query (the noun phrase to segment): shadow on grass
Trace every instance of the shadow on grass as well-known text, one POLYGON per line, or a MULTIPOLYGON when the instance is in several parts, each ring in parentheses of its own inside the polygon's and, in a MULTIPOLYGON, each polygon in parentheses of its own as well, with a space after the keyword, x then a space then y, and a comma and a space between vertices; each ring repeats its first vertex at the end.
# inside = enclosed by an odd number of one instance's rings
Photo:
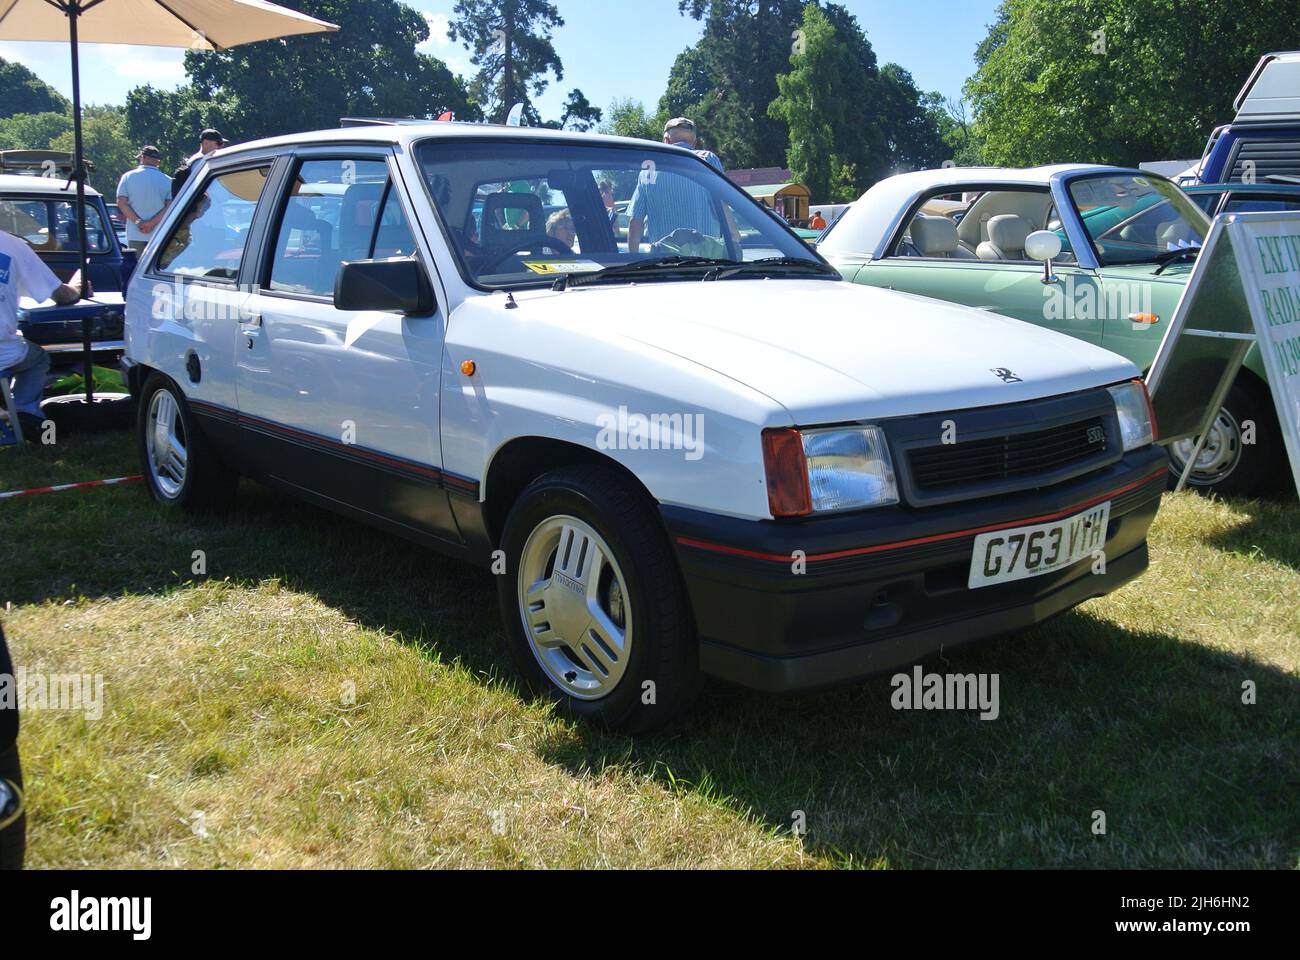
MULTIPOLYGON (((1300 751, 1294 724, 1300 713, 1300 681, 1273 667, 1158 632, 1139 633, 1078 611, 1023 634, 979 644, 926 662, 930 672, 998 674, 1000 716, 985 722, 972 713, 895 711, 888 677, 806 695, 770 696, 712 683, 690 719, 669 735, 637 741, 574 724, 539 746, 541 757, 578 777, 615 769, 653 781, 690 802, 717 805, 774 832, 788 832, 802 816, 804 849, 813 856, 847 864, 919 867, 1078 866, 1101 867, 1294 867, 1300 847, 1300 751), (1254 682, 1258 704, 1242 704, 1244 681, 1254 682), (1093 834, 1099 811, 1105 815, 1105 835, 1093 834)), ((318 598, 354 620, 492 679, 510 672, 501 654, 493 577, 255 485, 244 484, 236 510, 225 516, 192 518, 166 514, 138 488, 34 498, 17 511, 5 506, 4 538, 14 537, 0 602, 35 603, 165 592, 189 583, 193 550, 205 552, 208 578, 254 583, 271 578, 318 598)), ((1266 505, 1222 543, 1223 550, 1258 545, 1270 556, 1296 564, 1295 544, 1272 538, 1297 522, 1266 505)))
POLYGON ((1300 570, 1300 511, 1293 502, 1250 500, 1227 500, 1228 505, 1246 516, 1241 522, 1228 530, 1206 538, 1205 542, 1217 549, 1250 557, 1262 557, 1300 570))

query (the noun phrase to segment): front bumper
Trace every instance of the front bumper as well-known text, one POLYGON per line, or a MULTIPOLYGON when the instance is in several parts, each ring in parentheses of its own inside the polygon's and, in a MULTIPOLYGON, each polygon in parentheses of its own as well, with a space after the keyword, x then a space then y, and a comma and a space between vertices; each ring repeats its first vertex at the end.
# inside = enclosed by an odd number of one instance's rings
POLYGON ((898 507, 798 522, 736 520, 674 507, 662 508, 690 597, 700 643, 700 664, 704 672, 756 689, 782 691, 819 687, 885 672, 914 662, 938 650, 1030 627, 1089 599, 1107 594, 1140 574, 1148 564, 1146 537, 1167 482, 1164 453, 1154 445, 1082 478, 1044 490, 921 509, 898 507), (971 590, 966 581, 977 534, 1067 517, 1107 500, 1112 504, 1106 539, 1104 572, 1094 573, 1091 558, 1039 577, 971 590))

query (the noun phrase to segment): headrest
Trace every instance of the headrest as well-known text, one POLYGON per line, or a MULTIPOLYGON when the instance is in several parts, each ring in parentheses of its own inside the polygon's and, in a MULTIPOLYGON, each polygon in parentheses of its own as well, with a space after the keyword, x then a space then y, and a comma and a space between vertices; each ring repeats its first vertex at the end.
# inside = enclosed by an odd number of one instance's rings
POLYGON ((1156 230, 1157 240, 1162 244, 1175 248, 1179 245, 1180 241, 1186 244, 1199 242, 1199 238, 1195 236, 1190 225, 1180 219, 1159 225, 1156 230))
POLYGON ((480 236, 481 245, 487 248, 505 245, 531 235, 543 236, 545 232, 545 216, 541 198, 530 192, 500 192, 485 195, 480 236))
POLYGON ((1029 221, 1013 213, 991 217, 987 226, 990 242, 1001 250, 1004 256, 1023 251, 1025 242, 1032 231, 1029 221))
POLYGON ((922 255, 927 257, 942 256, 956 252, 958 248, 958 235, 956 223, 945 217, 929 217, 922 215, 917 215, 912 223, 910 232, 912 241, 922 255))

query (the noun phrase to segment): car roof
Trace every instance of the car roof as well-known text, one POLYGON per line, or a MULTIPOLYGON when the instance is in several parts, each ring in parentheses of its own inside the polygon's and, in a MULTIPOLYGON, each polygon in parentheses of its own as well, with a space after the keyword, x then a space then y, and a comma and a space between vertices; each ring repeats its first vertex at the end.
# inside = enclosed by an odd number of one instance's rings
POLYGON ((1028 168, 981 167, 945 167, 899 174, 877 182, 847 211, 819 244, 821 253, 863 254, 878 258, 883 255, 884 246, 903 212, 922 195, 935 191, 958 192, 970 187, 1009 186, 1048 188, 1055 179, 1094 174, 1117 173, 1156 176, 1136 169, 1092 164, 1057 164, 1028 168))
POLYGON ((605 144, 671 151, 683 149, 655 141, 597 134, 529 127, 508 127, 499 125, 445 121, 403 121, 391 123, 378 123, 296 133, 227 146, 209 155, 209 162, 244 153, 299 145, 308 146, 335 144, 370 144, 408 147, 411 143, 422 140, 499 139, 505 141, 534 141, 565 142, 581 145, 605 144))
MULTIPOLYGON (((46 177, 3 174, 0 178, 0 194, 14 194, 18 193, 31 194, 56 194, 72 197, 76 194, 75 185, 61 177, 46 177)), ((87 185, 85 192, 87 197, 96 197, 100 195, 94 188, 87 185)))

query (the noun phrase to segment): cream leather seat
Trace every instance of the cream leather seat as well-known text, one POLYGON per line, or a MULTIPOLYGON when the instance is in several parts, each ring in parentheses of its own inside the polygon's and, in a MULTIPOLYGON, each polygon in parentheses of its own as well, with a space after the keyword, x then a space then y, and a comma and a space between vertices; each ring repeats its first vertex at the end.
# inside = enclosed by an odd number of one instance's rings
POLYGON ((1024 245, 1032 229, 1031 224, 1022 217, 1012 214, 993 216, 987 223, 988 240, 980 243, 975 251, 981 260, 1002 260, 1021 261, 1025 260, 1024 245))
POLYGON ((917 214, 911 225, 910 234, 912 242, 922 257, 931 258, 951 258, 958 254, 959 248, 957 228, 956 223, 945 217, 932 217, 917 214))

